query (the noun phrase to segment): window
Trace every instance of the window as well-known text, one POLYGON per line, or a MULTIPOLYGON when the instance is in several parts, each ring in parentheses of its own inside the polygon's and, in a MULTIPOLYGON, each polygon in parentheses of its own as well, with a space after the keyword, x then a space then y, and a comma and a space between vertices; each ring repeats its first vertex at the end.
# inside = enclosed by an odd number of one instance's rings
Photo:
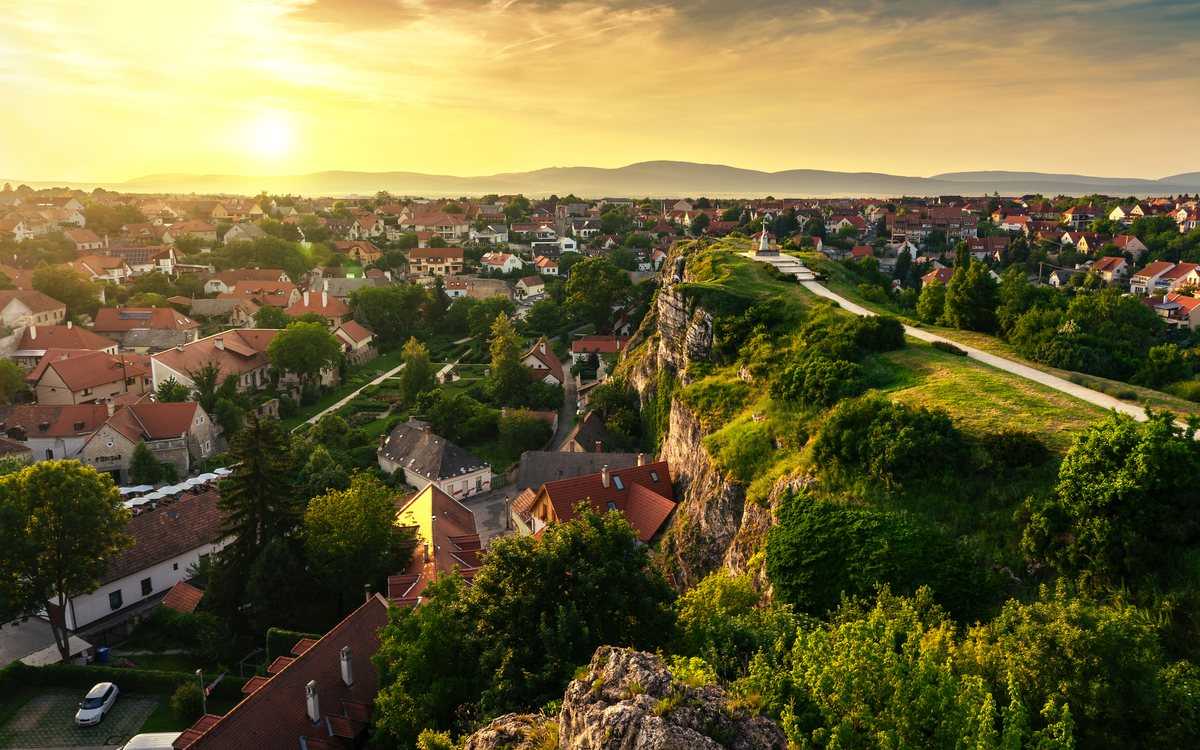
POLYGON ((660 480, 658 474, 654 469, 649 472, 653 483, 658 483, 660 480))
POLYGON ((476 482, 476 491, 481 491, 482 489, 482 479, 479 477, 477 477, 476 482))
POLYGON ((623 490, 624 488, 622 480, 619 476, 613 475, 613 479, 616 487, 619 490, 623 490))
POLYGON ((115 610, 120 609, 123 603, 122 598, 122 592, 118 590, 109 594, 110 609, 115 610))
POLYGON ((210 450, 210 441, 205 441, 203 450, 207 454, 210 450))
POLYGON ((173 566, 173 570, 177 570, 176 571, 179 569, 179 565, 178 563, 174 563, 173 566))
POLYGON ((46 460, 50 461, 54 460, 54 456, 53 451, 52 449, 47 449, 46 452, 46 460))
POLYGON ((608 501, 607 504, 609 511, 617 511, 617 507, 616 507, 614 502, 612 501, 608 501))
POLYGON ((150 578, 146 578, 141 581, 141 590, 143 596, 148 596, 153 590, 150 578))

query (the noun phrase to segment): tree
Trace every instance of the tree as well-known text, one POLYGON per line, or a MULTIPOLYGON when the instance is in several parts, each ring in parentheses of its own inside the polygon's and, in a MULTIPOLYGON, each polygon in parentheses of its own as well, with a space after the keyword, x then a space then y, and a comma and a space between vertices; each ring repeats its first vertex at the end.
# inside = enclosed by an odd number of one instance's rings
POLYGON ((221 384, 221 371, 220 364, 214 360, 203 363, 198 370, 187 370, 186 374, 192 382, 195 389, 195 399, 207 413, 212 414, 215 409, 217 398, 217 392, 221 384))
POLYGON ((699 236, 703 234, 705 229, 709 226, 711 220, 707 213, 701 213, 692 220, 690 229, 693 236, 699 236))
POLYGON ((996 312, 999 299, 998 287, 983 264, 969 256, 964 247, 956 252, 956 267, 945 296, 943 318, 946 325, 960 329, 990 333, 998 328, 996 312), (958 266, 961 254, 967 258, 958 266))
POLYGON ((415 403, 418 394, 435 386, 435 371, 431 363, 427 348, 415 338, 410 338, 403 350, 404 369, 401 371, 400 378, 401 389, 405 405, 411 408, 415 403))
POLYGON ((72 268, 45 265, 38 267, 33 274, 31 284, 34 289, 66 305, 69 314, 77 314, 87 311, 94 305, 98 304, 99 291, 95 285, 72 268))
POLYGON ((562 316, 561 311, 553 299, 543 298, 533 303, 525 315, 524 322, 529 329, 541 332, 548 332, 556 330, 562 325, 562 316))
POLYGON ((131 308, 149 308, 156 307, 169 308, 170 304, 165 296, 159 294, 149 293, 141 293, 127 299, 126 305, 131 308))
POLYGON ((128 471, 130 479, 134 484, 145 484, 152 485, 161 480, 163 472, 161 464, 158 459, 149 448, 144 441, 139 441, 132 452, 128 471))
POLYGON ((143 294, 155 294, 167 297, 172 295, 172 287, 169 277, 160 270, 155 269, 148 273, 135 277, 131 286, 131 290, 134 295, 143 294))
POLYGON ((639 267, 639 261, 638 257, 627 249, 618 247, 613 249, 608 258, 609 262, 618 268, 628 271, 637 271, 639 267))
POLYGON ((533 415, 526 409, 510 409, 499 420, 499 434, 503 445, 509 447, 511 455, 518 455, 528 451, 541 450, 549 441, 553 435, 550 423, 542 417, 533 415))
POLYGON ((188 400, 190 395, 190 391, 187 386, 179 382, 172 375, 160 383, 155 395, 156 400, 162 403, 183 402, 188 400))
POLYGON ((28 385, 26 378, 28 373, 25 368, 14 363, 9 359, 0 360, 0 403, 11 403, 16 394, 27 389, 28 385))
POLYGON ((0 478, 0 525, 4 530, 4 543, 0 547, 0 622, 8 622, 17 617, 27 618, 52 605, 50 622, 55 641, 64 662, 69 657, 68 634, 63 619, 69 596, 96 591, 99 579, 108 572, 110 561, 134 543, 123 532, 132 515, 124 507, 110 476, 74 461, 42 461, 0 478))
POLYGON ((489 386, 496 403, 509 404, 521 394, 528 382, 530 369, 521 362, 520 340, 508 317, 504 315, 500 315, 495 318, 488 343, 491 355, 491 378, 489 386))
POLYGON ((578 321, 594 324, 598 330, 608 331, 612 325, 612 308, 623 305, 628 298, 632 284, 628 274, 602 258, 590 258, 575 265, 567 286, 568 298, 566 304, 567 312, 578 321))
POLYGON ((422 306, 422 320, 424 325, 436 328, 444 318, 449 310, 453 300, 446 292, 444 279, 440 275, 435 277, 434 284, 426 301, 422 306))
POLYGON ((356 320, 378 335, 381 341, 390 343, 402 341, 416 328, 421 308, 427 298, 426 290, 418 285, 404 285, 379 287, 361 287, 350 294, 350 305, 354 311, 356 320))
POLYGON ((909 271, 912 266, 912 256, 910 251, 906 247, 898 253, 895 268, 892 276, 897 279, 903 280, 907 278, 909 271))
POLYGON ((294 319, 287 314, 282 307, 269 304, 264 304, 252 315, 255 322, 255 327, 259 329, 284 329, 294 319))
POLYGON ((335 337, 323 326, 317 323, 296 322, 291 324, 272 339, 267 348, 267 356, 274 369, 298 375, 302 384, 308 379, 319 377, 321 372, 336 369, 341 363, 343 356, 342 347, 335 337))
POLYGON ((251 568, 246 584, 246 596, 249 601, 249 625, 256 635, 264 635, 270 627, 293 630, 301 625, 306 603, 311 595, 311 580, 305 568, 304 562, 291 549, 292 540, 281 536, 271 539, 251 568))
POLYGON ((1191 366, 1177 346, 1173 344, 1165 344, 1150 348, 1144 365, 1134 378, 1134 382, 1146 385, 1155 389, 1161 389, 1163 386, 1181 381, 1191 380, 1192 376, 1191 366))
POLYGON ((917 315, 924 323, 933 324, 940 320, 944 312, 946 296, 946 286, 936 281, 932 281, 923 284, 917 306, 917 315))
POLYGON ((312 243, 320 243, 328 240, 328 233, 320 223, 320 219, 314 214, 306 214, 300 217, 297 225, 299 229, 303 234, 305 241, 312 243))
POLYGON ((447 241, 439 234, 434 233, 427 242, 427 248, 443 248, 448 247, 447 241))
POLYGON ((402 570, 407 561, 397 552, 408 537, 396 523, 397 495, 369 474, 355 473, 349 490, 334 491, 315 497, 310 501, 304 519, 303 538, 313 573, 339 601, 338 618, 342 616, 345 593, 360 593, 364 584, 380 585, 388 575, 402 570))
POLYGON ((817 217, 813 217, 806 221, 803 228, 803 233, 814 237, 825 238, 826 234, 826 227, 824 219, 817 217))
POLYGON ((473 338, 480 340, 489 334, 498 318, 503 317, 507 319, 514 315, 516 311, 516 307, 506 295, 493 295, 470 307, 467 314, 470 333, 473 338))
POLYGON ((255 411, 247 413, 246 425, 231 441, 229 457, 234 472, 220 482, 218 508, 226 514, 218 533, 217 542, 229 540, 229 544, 222 552, 222 558, 235 570, 246 576, 270 539, 290 533, 299 523, 300 511, 291 492, 288 474, 292 467, 288 435, 277 420, 260 418, 255 411))

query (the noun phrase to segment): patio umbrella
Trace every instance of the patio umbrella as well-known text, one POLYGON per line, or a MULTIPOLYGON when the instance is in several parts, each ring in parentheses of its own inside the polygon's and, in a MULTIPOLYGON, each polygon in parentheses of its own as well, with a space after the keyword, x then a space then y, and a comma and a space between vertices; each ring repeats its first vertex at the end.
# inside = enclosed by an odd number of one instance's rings
POLYGON ((186 482, 189 486, 193 487, 198 486, 204 484, 206 480, 201 477, 195 477, 193 478, 189 478, 186 482))
POLYGON ((217 475, 223 476, 227 475, 232 474, 231 470, 222 467, 214 470, 217 475))
POLYGON ((151 502, 147 499, 143 498, 137 498, 127 501, 123 505, 127 509, 142 505, 151 502))
POLYGON ((139 486, 133 487, 131 491, 137 493, 146 492, 150 491, 154 489, 152 485, 137 485, 139 486))
POLYGON ((181 483, 179 484, 160 488, 159 491, 165 495, 173 495, 189 488, 189 484, 181 483))
POLYGON ((212 473, 204 473, 195 478, 206 482, 214 480, 221 478, 216 473, 212 473))
POLYGON ((150 494, 144 495, 142 499, 150 501, 162 499, 165 496, 160 492, 151 492, 150 494))
POLYGON ((131 487, 123 487, 118 490, 120 495, 126 495, 135 492, 135 488, 131 487))

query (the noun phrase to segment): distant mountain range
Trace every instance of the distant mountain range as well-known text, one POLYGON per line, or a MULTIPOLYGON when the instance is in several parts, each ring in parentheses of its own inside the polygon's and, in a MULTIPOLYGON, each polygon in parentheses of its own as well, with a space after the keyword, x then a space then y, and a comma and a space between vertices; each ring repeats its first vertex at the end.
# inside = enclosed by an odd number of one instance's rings
MULTIPOLYGON (((767 172, 724 166, 671 161, 649 161, 618 168, 569 167, 472 177, 399 172, 328 171, 297 175, 271 176, 168 174, 150 175, 119 183, 72 185, 86 190, 95 187, 138 193, 217 193, 256 194, 265 189, 272 193, 311 196, 369 195, 384 189, 395 195, 436 197, 520 193, 530 196, 575 194, 585 198, 620 197, 764 197, 878 197, 952 195, 1020 195, 1028 193, 1083 195, 1096 192, 1117 196, 1175 195, 1200 191, 1200 172, 1185 173, 1156 180, 1026 172, 990 171, 948 173, 927 177, 898 176, 879 173, 851 173, 803 169, 767 172)), ((63 181, 26 183, 35 188, 62 185, 63 181)))

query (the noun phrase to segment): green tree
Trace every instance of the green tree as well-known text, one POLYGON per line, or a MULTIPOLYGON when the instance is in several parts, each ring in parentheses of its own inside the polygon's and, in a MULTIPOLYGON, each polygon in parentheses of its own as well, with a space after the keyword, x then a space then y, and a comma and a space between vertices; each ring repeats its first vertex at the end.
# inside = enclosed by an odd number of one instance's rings
POLYGON ((558 305, 553 299, 544 298, 534 302, 525 315, 524 322, 528 329, 540 332, 549 332, 557 330, 562 324, 562 315, 558 305))
POLYGON ((288 315, 282 307, 269 304, 264 304, 252 315, 255 322, 255 327, 259 329, 284 329, 294 318, 288 315))
POLYGON ((925 283, 922 287, 917 306, 917 314, 921 321, 930 324, 936 323, 944 315, 946 295, 947 291, 945 285, 935 281, 925 283))
POLYGON ((826 234, 826 227, 824 219, 817 217, 813 217, 806 221, 803 228, 803 234, 814 237, 825 238, 826 234))
POLYGON ((444 248, 449 246, 446 240, 439 234, 434 233, 427 242, 427 248, 444 248))
POLYGON ((509 319, 516 313, 516 306, 506 295, 493 295, 470 306, 467 315, 470 335, 478 341, 482 341, 491 332, 497 319, 501 317, 509 319))
POLYGON ((0 403, 11 403, 18 393, 27 389, 28 385, 26 378, 28 373, 25 368, 14 363, 9 359, 0 360, 0 403))
POLYGON ((520 339, 507 315, 498 315, 493 323, 489 340, 489 348, 491 355, 491 377, 489 385, 493 397, 499 404, 511 404, 524 390, 529 380, 530 368, 521 362, 522 352, 520 346, 520 339))
POLYGON ((711 220, 707 213, 701 213, 692 220, 690 229, 692 236, 701 236, 709 225, 711 220))
POLYGON ((66 305, 69 314, 80 314, 88 311, 98 303, 99 290, 95 285, 72 268, 46 265, 38 267, 34 272, 31 284, 34 289, 66 305))
POLYGON ((862 367, 856 363, 817 356, 810 359, 807 363, 790 366, 771 384, 770 391, 774 397, 829 408, 842 399, 855 397, 864 392, 868 386, 862 367))
POLYGON ((381 585, 388 575, 401 571, 408 562, 397 552, 408 537, 396 523, 398 497, 395 492, 383 486, 372 475, 359 473, 352 478, 350 490, 332 491, 312 499, 305 514, 303 538, 313 572, 329 591, 338 595, 338 618, 342 616, 345 593, 355 595, 361 592, 364 584, 381 585))
POLYGON ((511 454, 519 455, 527 451, 541 450, 549 441, 553 435, 550 423, 540 416, 536 416, 524 409, 510 409, 499 419, 499 434, 502 444, 508 447, 511 454))
POLYGON ((231 569, 247 575, 260 554, 271 539, 288 534, 296 528, 300 519, 300 510, 290 488, 288 477, 292 465, 288 435, 276 419, 260 419, 252 410, 247 416, 245 427, 231 441, 229 459, 234 472, 220 482, 218 508, 226 514, 218 533, 217 542, 229 541, 229 545, 220 554, 231 569))
POLYGON ((134 484, 147 484, 152 485, 161 480, 163 472, 161 464, 158 459, 149 448, 144 441, 139 441, 132 452, 128 471, 130 479, 134 484))
POLYGON ((207 413, 212 414, 215 410, 218 390, 221 385, 221 371, 220 364, 214 360, 209 360, 196 370, 187 370, 186 374, 193 384, 195 391, 195 399, 207 413))
POLYGON ((613 249, 608 257, 609 262, 618 268, 628 271, 638 271, 639 263, 638 257, 627 249, 618 247, 613 249))
POLYGON ((184 385, 171 376, 160 383, 155 395, 156 400, 161 403, 183 402, 188 400, 190 393, 189 389, 184 385))
POLYGON ((602 258, 590 258, 573 266, 567 286, 568 297, 565 305, 567 313, 582 323, 592 323, 598 330, 609 331, 612 325, 612 308, 626 303, 631 290, 632 284, 628 274, 602 258))
POLYGON ((1150 348, 1144 365, 1134 378, 1134 382, 1146 385, 1155 389, 1160 389, 1165 385, 1181 381, 1192 380, 1192 368, 1178 347, 1173 344, 1165 344, 1150 348))
POLYGON ((328 233, 320 223, 320 219, 314 214, 306 214, 300 217, 297 226, 302 233, 305 241, 312 243, 320 243, 328 240, 328 233))
POLYGON ((355 314, 355 320, 368 328, 384 342, 390 343, 402 341, 417 328, 420 311, 427 298, 427 291, 422 286, 405 284, 385 287, 361 287, 350 294, 350 305, 355 314))
POLYGON ((143 294, 156 294, 167 298, 173 294, 172 285, 169 277, 159 269, 155 269, 148 273, 135 276, 130 290, 134 295, 143 294))
MULTIPOLYGON (((0 546, 0 622, 8 623, 17 617, 28 618, 52 604, 60 614, 67 610, 69 596, 97 591, 99 579, 108 573, 110 561, 134 543, 124 532, 131 515, 124 507, 111 478, 73 460, 40 461, 15 473, 0 476, 0 528, 4 528, 4 544, 0 546)), ((69 656, 68 635, 61 615, 50 617, 50 626, 63 661, 69 656)))
POLYGON ((267 348, 267 357, 275 369, 298 375, 302 383, 310 379, 319 378, 321 372, 335 370, 340 364, 343 357, 342 347, 335 337, 323 326, 317 323, 296 322, 291 324, 272 339, 267 348))
POLYGON ((402 394, 404 398, 404 404, 410 407, 415 404, 417 394, 430 389, 435 385, 435 370, 431 363, 427 348, 415 338, 410 338, 409 342, 404 346, 403 352, 404 368, 401 372, 400 378, 402 394))
POLYGON ((997 328, 996 310, 999 297, 999 291, 995 282, 989 275, 986 266, 969 256, 964 247, 961 254, 967 258, 962 265, 957 265, 960 259, 956 253, 956 268, 945 295, 943 319, 947 325, 964 330, 991 332, 997 328))
POLYGON ((311 581, 303 563, 291 550, 288 538, 275 536, 265 547, 250 571, 246 585, 246 594, 249 601, 249 625, 256 635, 263 635, 271 627, 293 630, 299 628, 303 620, 305 604, 311 597, 311 581))

